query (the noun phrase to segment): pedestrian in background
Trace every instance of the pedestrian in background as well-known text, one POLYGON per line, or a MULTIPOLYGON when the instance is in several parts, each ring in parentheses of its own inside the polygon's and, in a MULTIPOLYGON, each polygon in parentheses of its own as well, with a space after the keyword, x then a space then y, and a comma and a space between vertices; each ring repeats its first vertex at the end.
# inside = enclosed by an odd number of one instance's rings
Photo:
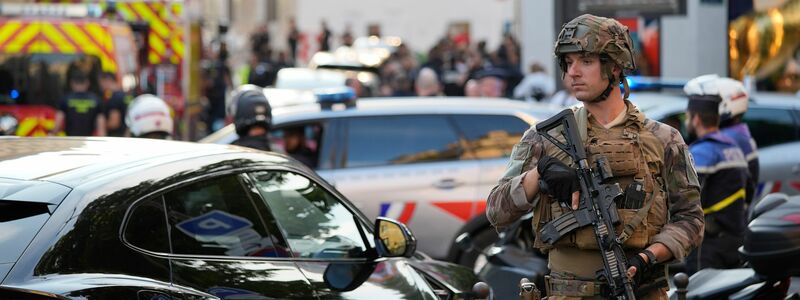
POLYGON ((555 85, 550 76, 545 71, 541 64, 535 62, 530 65, 529 74, 525 76, 521 82, 514 88, 513 98, 518 99, 523 99, 527 101, 541 101, 550 96, 555 92, 555 85))
POLYGON ((330 45, 330 41, 332 34, 325 20, 324 19, 321 23, 322 30, 319 35, 320 51, 330 51, 331 49, 330 45))
POLYGON ((289 29, 287 39, 289 50, 290 57, 289 58, 289 65, 292 66, 296 65, 297 57, 297 50, 298 44, 300 37, 300 33, 295 20, 293 16, 289 20, 289 29))
MULTIPOLYGON (((225 96, 227 92, 232 86, 232 82, 230 69, 227 64, 227 52, 225 47, 220 47, 220 51, 214 54, 214 57, 206 68, 204 77, 205 83, 205 96, 208 101, 207 114, 208 118, 206 123, 209 134, 222 128, 225 123, 225 96)), ((224 41, 221 45, 225 45, 224 41)))
POLYGON ((442 87, 437 75, 432 69, 426 68, 422 68, 419 72, 415 81, 415 89, 416 95, 422 97, 441 96, 442 87))
POLYGON ((69 82, 70 89, 60 103, 55 118, 54 134, 63 131, 68 136, 106 136, 106 119, 104 115, 105 111, 101 100, 96 94, 89 91, 90 87, 90 81, 88 76, 81 71, 77 70, 72 72, 69 82))
POLYGON ((489 98, 505 97, 507 73, 504 69, 498 68, 490 67, 477 72, 475 76, 477 80, 481 97, 491 97, 489 98))
POLYGON ((735 141, 722 133, 719 129, 720 119, 719 111, 722 100, 722 88, 726 88, 715 78, 702 76, 689 81, 684 87, 689 99, 686 117, 686 126, 688 133, 697 139, 689 146, 694 159, 701 188, 701 198, 705 221, 705 236, 701 246, 688 257, 686 266, 689 274, 705 268, 727 269, 740 267, 742 263, 737 250, 742 245, 745 228, 745 206, 748 165, 741 150, 735 141))
POLYGON ((134 98, 126 115, 125 122, 129 128, 131 137, 158 139, 173 139, 174 125, 171 110, 165 101, 158 97, 150 94, 144 94, 134 98))
POLYGON ((127 127, 124 120, 128 106, 132 100, 132 96, 122 91, 117 82, 115 73, 103 72, 100 76, 99 83, 103 93, 102 95, 105 109, 107 136, 121 137, 125 135, 127 127))

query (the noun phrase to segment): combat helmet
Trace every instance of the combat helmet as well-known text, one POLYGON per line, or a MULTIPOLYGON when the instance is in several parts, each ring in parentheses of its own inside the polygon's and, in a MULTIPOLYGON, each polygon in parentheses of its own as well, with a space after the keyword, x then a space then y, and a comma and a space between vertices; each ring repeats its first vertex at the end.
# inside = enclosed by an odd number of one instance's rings
POLYGON ((233 121, 236 131, 239 136, 246 136, 249 129, 255 125, 262 126, 267 129, 271 129, 272 119, 272 108, 261 87, 247 84, 240 87, 234 92, 231 100, 228 106, 228 115, 233 117, 233 121))
POLYGON ((563 25, 554 48, 554 52, 562 72, 567 73, 567 68, 564 54, 571 53, 584 52, 598 54, 603 64, 603 71, 609 79, 613 78, 611 61, 623 70, 619 79, 609 81, 609 86, 600 97, 603 99, 608 96, 615 83, 622 82, 625 86, 625 99, 629 93, 627 83, 624 79, 625 73, 629 73, 635 70, 633 44, 627 27, 616 20, 610 18, 600 17, 588 14, 584 14, 563 25))

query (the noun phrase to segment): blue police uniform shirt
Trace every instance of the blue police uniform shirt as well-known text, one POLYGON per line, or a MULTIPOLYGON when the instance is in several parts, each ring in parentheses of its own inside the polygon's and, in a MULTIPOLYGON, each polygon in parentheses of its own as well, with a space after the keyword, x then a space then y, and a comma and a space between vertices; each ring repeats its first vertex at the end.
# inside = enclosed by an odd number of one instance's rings
POLYGON ((759 181, 759 162, 756 143, 751 134, 748 126, 744 122, 727 127, 719 129, 724 135, 735 141, 742 151, 746 161, 747 161, 749 174, 748 178, 747 195, 746 202, 751 204, 759 181))
POLYGON ((745 217, 744 202, 746 195, 746 189, 748 172, 744 154, 734 140, 717 131, 706 135, 700 138, 689 147, 695 162, 696 169, 701 186, 701 200, 705 216, 711 215, 724 232, 741 236, 745 228, 745 217))

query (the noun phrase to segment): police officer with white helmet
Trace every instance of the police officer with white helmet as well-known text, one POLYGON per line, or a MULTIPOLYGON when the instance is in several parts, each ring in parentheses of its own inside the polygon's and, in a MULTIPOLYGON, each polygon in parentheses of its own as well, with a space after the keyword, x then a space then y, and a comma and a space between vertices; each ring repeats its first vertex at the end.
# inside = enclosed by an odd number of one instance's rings
POLYGON ((170 108, 164 101, 158 97, 151 94, 145 94, 135 97, 129 106, 125 119, 126 126, 128 126, 131 136, 135 137, 161 139, 171 139, 174 131, 170 108))
POLYGON ((742 151, 748 164, 748 178, 746 194, 746 203, 751 204, 759 181, 759 162, 757 146, 746 123, 742 122, 743 115, 747 111, 749 102, 749 95, 743 83, 732 78, 720 77, 715 74, 698 76, 688 82, 684 88, 686 95, 718 94, 721 99, 719 107, 720 124, 719 129, 722 134, 734 140, 742 151))

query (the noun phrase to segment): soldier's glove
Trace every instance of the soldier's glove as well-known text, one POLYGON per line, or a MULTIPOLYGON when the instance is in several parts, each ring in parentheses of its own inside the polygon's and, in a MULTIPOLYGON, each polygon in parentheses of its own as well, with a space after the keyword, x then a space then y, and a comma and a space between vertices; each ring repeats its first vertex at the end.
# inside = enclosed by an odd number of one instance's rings
POLYGON ((556 158, 545 155, 538 160, 537 169, 540 175, 540 182, 539 186, 541 191, 552 196, 567 207, 571 207, 572 203, 572 193, 579 190, 579 184, 576 170, 568 166, 556 158))
POLYGON ((638 287, 644 277, 649 271, 652 265, 652 263, 645 262, 643 258, 641 257, 640 253, 644 253, 643 250, 630 257, 628 260, 628 267, 636 267, 636 271, 632 279, 634 287, 638 287))

